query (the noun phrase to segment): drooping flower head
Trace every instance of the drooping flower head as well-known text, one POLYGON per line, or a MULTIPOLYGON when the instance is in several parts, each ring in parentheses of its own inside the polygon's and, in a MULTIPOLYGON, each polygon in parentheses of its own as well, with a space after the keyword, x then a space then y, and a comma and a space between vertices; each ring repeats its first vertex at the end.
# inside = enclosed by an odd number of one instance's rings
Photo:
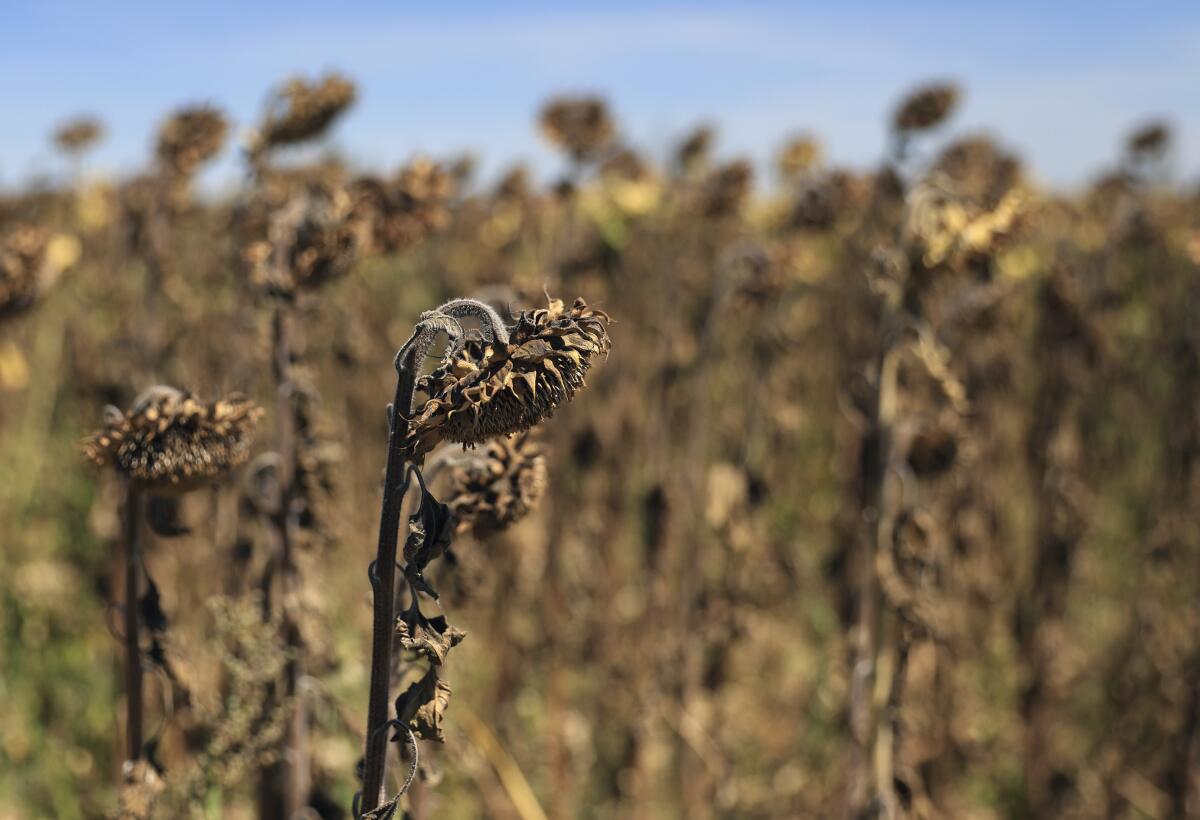
POLYGON ((80 154, 92 147, 102 138, 104 131, 103 125, 96 117, 86 116, 81 116, 64 123, 53 132, 52 139, 56 146, 62 151, 69 154, 80 154))
POLYGON ((311 82, 301 77, 295 77, 286 82, 269 101, 267 112, 252 149, 256 153, 264 150, 306 141, 324 133, 337 117, 350 107, 356 99, 357 93, 354 83, 340 74, 330 72, 319 80, 311 82))
POLYGON ((195 489, 214 480, 246 460, 254 430, 263 412, 254 402, 237 394, 207 404, 189 393, 158 384, 143 392, 126 412, 112 406, 105 408, 103 427, 83 441, 84 455, 97 466, 114 468, 140 489, 163 493, 180 493, 195 489))
POLYGON ((540 130, 547 140, 564 150, 576 161, 595 159, 613 142, 616 130, 603 98, 590 96, 561 97, 550 100, 542 109, 539 118, 540 130))
POLYGON ((55 284, 64 271, 78 260, 81 250, 79 240, 65 234, 53 234, 35 225, 19 224, 0 236, 0 320, 27 310, 48 290, 55 284))
POLYGON ((568 310, 561 300, 551 299, 547 308, 522 312, 514 327, 507 329, 492 310, 481 319, 481 331, 465 332, 457 318, 487 307, 472 300, 456 300, 424 315, 411 344, 420 343, 426 353, 430 343, 421 340, 435 329, 446 333, 452 339, 442 365, 417 383, 428 398, 411 420, 407 443, 408 457, 419 460, 442 440, 470 446, 530 429, 547 418, 585 385, 584 378, 596 354, 606 354, 610 347, 607 314, 590 308, 581 298, 568 310))
POLYGON ((541 499, 547 486, 547 464, 540 445, 527 433, 515 437, 490 440, 482 450, 453 463, 447 504, 455 517, 459 532, 470 531, 479 539, 503 530, 529 513, 541 499))
POLYGON ((179 110, 170 116, 160 127, 156 147, 156 156, 163 167, 175 176, 190 177, 206 162, 219 152, 228 132, 229 124, 223 114, 215 108, 207 105, 200 105, 179 110))
POLYGON ((907 96, 896 110, 893 117, 893 130, 904 133, 927 130, 939 124, 949 116, 959 102, 960 94, 958 87, 949 83, 939 83, 925 86, 916 90, 907 96))

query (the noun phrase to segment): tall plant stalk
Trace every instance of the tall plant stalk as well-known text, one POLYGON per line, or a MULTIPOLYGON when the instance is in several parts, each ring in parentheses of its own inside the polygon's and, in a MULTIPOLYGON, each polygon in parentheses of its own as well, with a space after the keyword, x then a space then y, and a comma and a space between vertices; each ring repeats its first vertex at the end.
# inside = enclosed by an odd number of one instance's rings
POLYGON ((143 504, 141 493, 128 480, 125 484, 125 496, 122 508, 122 550, 124 558, 124 608, 123 615, 125 658, 125 677, 127 701, 126 723, 127 727, 127 760, 133 762, 141 759, 144 745, 144 710, 139 607, 141 564, 140 522, 143 504))
POLYGON ((400 518, 406 484, 404 480, 406 462, 404 450, 422 350, 420 345, 408 344, 396 356, 397 383, 393 402, 388 409, 389 432, 377 554, 370 573, 374 596, 372 654, 363 784, 362 811, 370 811, 382 803, 388 740, 386 729, 389 722, 389 710, 393 636, 395 632, 395 574, 400 518))

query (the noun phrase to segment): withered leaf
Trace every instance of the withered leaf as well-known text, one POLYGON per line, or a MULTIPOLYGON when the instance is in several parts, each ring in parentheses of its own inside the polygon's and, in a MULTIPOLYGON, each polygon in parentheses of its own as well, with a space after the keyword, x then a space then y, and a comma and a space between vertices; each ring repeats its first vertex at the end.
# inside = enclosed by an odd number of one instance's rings
POLYGON ((450 685, 438 676, 438 666, 432 666, 425 675, 406 689, 395 701, 396 716, 399 721, 407 724, 418 738, 444 743, 445 739, 441 723, 450 698, 451 690, 450 685))
POLYGON ((451 542, 454 526, 449 508, 440 502, 430 493, 423 491, 420 509, 409 518, 409 533, 406 539, 403 553, 406 564, 404 568, 405 577, 414 587, 436 599, 438 595, 423 577, 423 571, 429 563, 443 554, 451 542))
POLYGON ((450 649, 459 644, 465 638, 466 633, 448 624, 444 616, 426 618, 415 604, 397 618, 396 631, 400 644, 405 650, 417 653, 429 659, 433 665, 443 664, 450 649))

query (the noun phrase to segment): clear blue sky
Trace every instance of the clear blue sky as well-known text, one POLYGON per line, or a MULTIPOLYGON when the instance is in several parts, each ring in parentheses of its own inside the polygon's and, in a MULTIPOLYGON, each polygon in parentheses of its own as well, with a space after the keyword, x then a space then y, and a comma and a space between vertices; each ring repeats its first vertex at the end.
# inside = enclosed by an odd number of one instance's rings
MULTIPOLYGON (((3 2, 0 9, 0 185, 62 170, 46 139, 55 122, 74 112, 94 112, 107 122, 110 136, 89 163, 95 170, 128 171, 145 158, 154 127, 166 110, 184 102, 211 101, 223 107, 242 126, 254 121, 267 89, 288 73, 340 68, 361 83, 361 101, 331 137, 332 143, 365 164, 394 164, 417 150, 440 156, 471 148, 482 158, 485 175, 517 158, 553 170, 555 157, 538 139, 532 120, 541 100, 560 90, 596 90, 609 98, 629 139, 658 156, 699 120, 718 126, 720 153, 765 160, 789 131, 812 130, 822 137, 834 161, 865 166, 880 156, 885 116, 901 93, 926 78, 953 78, 968 92, 952 131, 988 130, 1021 152, 1039 178, 1059 186, 1081 183, 1111 161, 1128 127, 1149 117, 1166 116, 1177 129, 1176 167, 1183 176, 1200 177, 1200 2, 853 2, 610 2, 592 5, 557 2, 323 3, 299 2, 3 2)), ((235 164, 232 151, 210 177, 229 177, 235 164)))

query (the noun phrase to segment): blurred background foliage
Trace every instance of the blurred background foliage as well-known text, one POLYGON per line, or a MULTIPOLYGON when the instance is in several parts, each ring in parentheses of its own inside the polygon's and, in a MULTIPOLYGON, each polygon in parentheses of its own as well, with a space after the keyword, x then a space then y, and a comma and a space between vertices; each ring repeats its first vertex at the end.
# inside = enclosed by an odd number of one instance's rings
MULTIPOLYGON (((255 274, 262 218, 317 193, 335 203, 356 244, 345 274, 294 299, 303 338, 296 353, 314 395, 310 452, 322 467, 321 518, 300 551, 315 817, 347 817, 363 740, 371 616, 365 570, 373 555, 392 357, 421 312, 455 296, 478 296, 519 311, 578 296, 612 315, 613 354, 589 373, 589 389, 544 427, 549 486, 539 506, 511 529, 479 541, 463 535, 434 579, 465 640, 448 662, 454 689, 443 747, 429 748, 410 811, 436 817, 1200 817, 1200 545, 1194 519, 1200 484, 1200 193, 1166 174, 1171 132, 1155 124, 1136 130, 1106 175, 1069 197, 1035 186, 1010 149, 991 136, 954 133, 955 87, 933 86, 904 101, 892 118, 891 153, 866 171, 827 166, 817 136, 788 140, 770 179, 720 152, 719 133, 700 128, 659 161, 638 153, 602 99, 566 97, 546 105, 537 127, 564 152, 562 176, 545 185, 518 167, 494 185, 473 179, 470 157, 416 158, 399 170, 363 169, 330 153, 260 165, 251 142, 242 191, 199 199, 188 185, 198 159, 164 136, 145 176, 130 180, 89 177, 3 195, 0 204, 0 396, 0 817, 87 818, 115 811, 122 758, 116 482, 84 465, 77 446, 110 402, 122 407, 151 383, 171 383, 209 397, 242 390, 268 409, 257 450, 270 450, 277 413, 271 369, 271 284, 255 274)), ((239 478, 183 498, 175 515, 189 532, 149 544, 146 559, 171 621, 167 653, 178 682, 149 666, 148 727, 161 777, 197 817, 255 817, 254 781, 274 750, 248 716, 284 652, 273 626, 255 617, 254 581, 267 548, 239 478)), ((80 158, 103 128, 89 119, 58 130, 63 153, 80 158)))

